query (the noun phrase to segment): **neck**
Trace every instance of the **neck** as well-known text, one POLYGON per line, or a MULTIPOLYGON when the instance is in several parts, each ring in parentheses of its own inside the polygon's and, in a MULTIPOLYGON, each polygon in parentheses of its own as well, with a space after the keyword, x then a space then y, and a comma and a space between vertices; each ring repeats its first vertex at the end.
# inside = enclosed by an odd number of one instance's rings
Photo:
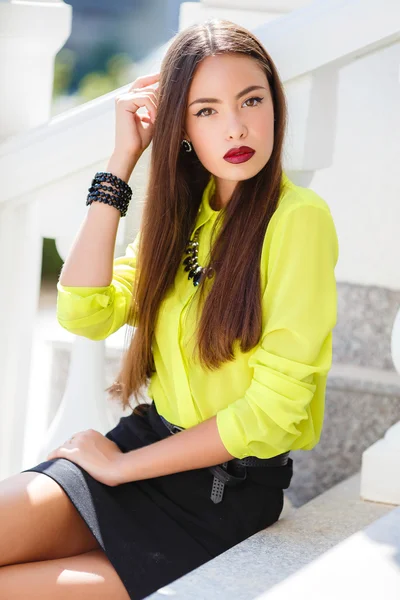
POLYGON ((214 210, 219 210, 217 206, 216 205, 216 199, 215 192, 211 197, 209 201, 209 203, 210 207, 214 210))
POLYGON ((232 195, 237 184, 236 181, 227 180, 223 180, 215 177, 216 185, 213 196, 210 200, 210 206, 215 210, 219 210, 225 207, 229 201, 232 195))

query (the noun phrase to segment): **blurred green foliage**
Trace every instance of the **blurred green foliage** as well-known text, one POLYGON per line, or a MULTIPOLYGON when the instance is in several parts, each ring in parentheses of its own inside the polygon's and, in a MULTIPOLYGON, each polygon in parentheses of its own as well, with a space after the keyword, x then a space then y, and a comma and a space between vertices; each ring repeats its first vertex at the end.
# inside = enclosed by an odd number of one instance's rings
MULTIPOLYGON (((96 68, 84 74, 77 83, 76 89, 76 93, 79 98, 79 104, 89 101, 96 98, 130 82, 133 77, 133 62, 129 54, 122 52, 118 52, 110 56, 105 62, 105 68, 96 68)), ((78 66, 78 58, 76 52, 64 47, 56 56, 54 68, 53 99, 61 95, 68 95, 71 91, 78 66)), ((94 54, 92 61, 96 66, 99 62, 94 54)), ((98 52, 100 57, 104 49, 99 47, 98 52)), ((102 60, 99 64, 103 64, 102 60)))
POLYGON ((61 258, 58 253, 54 239, 46 238, 43 239, 42 260, 42 279, 52 279, 50 280, 58 279, 63 263, 61 258))
POLYGON ((128 54, 124 53, 117 53, 107 60, 105 70, 101 71, 94 71, 87 74, 80 80, 78 87, 78 93, 83 103, 96 98, 130 82, 132 67, 132 61, 128 54))
POLYGON ((72 80, 74 68, 75 68, 77 60, 76 52, 67 48, 63 48, 56 56, 54 67, 53 90, 53 99, 60 95, 66 94, 70 86, 72 80))

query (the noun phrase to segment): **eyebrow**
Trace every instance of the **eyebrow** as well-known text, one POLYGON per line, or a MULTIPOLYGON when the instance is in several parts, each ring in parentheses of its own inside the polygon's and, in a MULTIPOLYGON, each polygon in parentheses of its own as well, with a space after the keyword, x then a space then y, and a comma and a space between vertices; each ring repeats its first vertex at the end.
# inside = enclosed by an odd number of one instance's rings
MULTIPOLYGON (((259 89, 268 89, 263 86, 257 85, 252 85, 247 87, 243 90, 235 95, 235 99, 238 99, 251 91, 259 89)), ((221 103, 223 102, 219 99, 215 98, 200 98, 188 104, 188 108, 194 104, 199 103, 221 103)))

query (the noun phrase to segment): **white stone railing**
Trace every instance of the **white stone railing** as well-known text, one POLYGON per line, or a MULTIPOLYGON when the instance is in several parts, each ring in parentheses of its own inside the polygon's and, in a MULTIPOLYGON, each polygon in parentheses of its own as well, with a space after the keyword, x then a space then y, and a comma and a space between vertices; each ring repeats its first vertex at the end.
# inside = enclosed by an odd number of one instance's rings
MULTIPOLYGON (((0 33, 6 15, 20 16, 6 21, 16 29, 7 29, 7 37, 0 38, 0 72, 12 73, 14 90, 6 89, 2 114, 5 136, 0 146, 0 168, 2 187, 0 202, 0 278, 2 289, 0 300, 0 480, 21 468, 32 339, 32 330, 39 294, 42 244, 42 237, 55 238, 62 258, 66 255, 86 212, 85 199, 94 171, 104 169, 114 144, 114 97, 118 90, 48 120, 53 58, 69 34, 71 15, 63 1, 53 2, 27 2, 17 6, 10 2, 0 2, 0 33), (47 16, 47 27, 36 32, 42 49, 47 47, 48 53, 38 54, 37 63, 44 55, 49 66, 40 78, 27 81, 21 60, 21 42, 31 29, 35 14, 47 16), (18 93, 24 94, 24 106, 13 102, 18 93), (57 26, 50 28, 52 14, 57 26), (32 17, 27 20, 24 10, 32 17), (8 51, 14 47, 16 54, 8 51)), ((276 62, 285 85, 290 114, 285 167, 297 182, 306 184, 312 172, 331 165, 335 137, 337 72, 340 67, 362 55, 392 43, 399 31, 398 14, 394 0, 382 0, 379 4, 371 0, 324 0, 275 20, 267 10, 270 3, 272 13, 276 12, 277 2, 253 2, 251 8, 265 14, 265 25, 252 28, 266 46, 276 62), (366 10, 369 14, 369 28, 362 27, 366 10)), ((73 362, 66 394, 87 405, 88 397, 93 398, 92 411, 101 411, 103 397, 96 386, 102 381, 103 357, 90 340, 80 339, 75 351, 84 359, 73 362)), ((180 28, 197 19, 201 20, 214 14, 213 2, 182 5, 180 28)), ((116 254, 120 252, 140 222, 139 205, 132 205, 127 222, 122 219, 117 238, 116 254)), ((63 440, 68 433, 80 429, 79 413, 72 411, 78 420, 63 420, 65 428, 51 431, 51 445, 63 440)), ((139 66, 136 76, 158 70, 165 48, 139 66)), ((147 156, 143 156, 130 183, 143 189, 146 178, 147 156)), ((246 10, 239 13, 230 11, 230 18, 246 25, 246 10)), ((231 3, 220 0, 218 10, 228 10, 231 3)), ((285 10, 289 10, 291 3, 285 1, 285 10)), ((63 409, 70 401, 64 398, 63 409)), ((263 23, 258 15, 257 25, 263 23)), ((100 415, 100 423, 107 424, 100 415)))
MULTIPOLYGON (((363 499, 377 502, 390 503, 400 505, 400 421, 388 429, 384 437, 373 444, 363 453, 362 460, 360 490, 360 494, 363 499)), ((395 319, 391 337, 391 348, 394 366, 400 375, 400 309, 395 319)))

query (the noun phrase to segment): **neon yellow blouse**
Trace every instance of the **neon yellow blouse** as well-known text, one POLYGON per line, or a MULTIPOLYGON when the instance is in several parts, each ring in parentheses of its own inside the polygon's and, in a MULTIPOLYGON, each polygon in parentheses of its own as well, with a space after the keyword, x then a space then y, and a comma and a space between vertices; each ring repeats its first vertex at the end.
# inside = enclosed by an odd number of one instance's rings
MULTIPOLYGON (((196 288, 182 266, 177 272, 175 283, 161 303, 153 344, 155 368, 147 392, 161 414, 172 423, 188 428, 216 414, 219 434, 228 452, 239 458, 250 456, 268 458, 289 450, 311 450, 319 441, 323 424, 327 375, 332 363, 332 333, 337 317, 337 290, 334 270, 338 259, 338 237, 328 204, 312 190, 295 185, 283 172, 280 201, 268 225, 263 244, 261 260, 262 310, 262 333, 259 344, 247 353, 241 353, 238 342, 233 346, 235 358, 214 371, 205 371, 191 356, 195 341, 196 288)), ((58 283, 57 316, 59 323, 70 332, 95 340, 104 339, 126 323, 135 272, 139 235, 127 246, 125 256, 115 258, 112 284, 104 287, 67 287, 58 283)), ((195 228, 200 227, 198 262, 203 266, 208 258, 211 229, 218 212, 211 208, 209 201, 215 188, 215 178, 211 175, 202 197, 195 228)))

